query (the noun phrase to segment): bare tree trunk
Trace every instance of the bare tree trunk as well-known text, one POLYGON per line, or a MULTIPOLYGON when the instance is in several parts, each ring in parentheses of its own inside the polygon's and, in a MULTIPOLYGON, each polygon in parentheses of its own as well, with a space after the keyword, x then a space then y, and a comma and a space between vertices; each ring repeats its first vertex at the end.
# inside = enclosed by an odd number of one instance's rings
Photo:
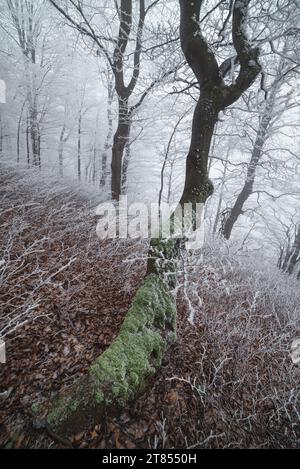
POLYGON ((26 141, 27 159, 27 163, 28 169, 30 166, 30 151, 29 134, 29 119, 27 114, 26 125, 26 141))
POLYGON ((59 169, 59 173, 60 177, 63 177, 64 172, 63 153, 64 146, 65 140, 65 135, 66 127, 65 122, 62 127, 59 139, 58 156, 59 169))
MULTIPOLYGON (((168 162, 171 145, 177 130, 181 122, 186 115, 186 113, 185 113, 178 119, 172 131, 167 145, 161 170, 160 181, 161 183, 159 193, 158 202, 159 210, 161 206, 163 192, 164 188, 164 175, 167 163, 168 162)), ((171 184, 172 170, 171 173, 169 180, 168 189, 167 200, 169 204, 171 188, 171 184)))
POLYGON ((171 199, 172 187, 172 182, 174 166, 175 163, 174 160, 170 162, 170 171, 168 177, 167 195, 167 203, 169 204, 171 199))
POLYGON ((282 271, 291 275, 294 272, 297 265, 300 260, 300 225, 299 223, 294 239, 293 244, 290 249, 288 245, 288 247, 285 254, 284 259, 282 254, 283 261, 281 267, 282 271))
POLYGON ((82 119, 82 112, 80 108, 78 120, 77 137, 77 172, 78 180, 81 181, 81 135, 82 129, 81 131, 82 119))
POLYGON ((40 166, 41 164, 40 153, 40 135, 39 128, 37 111, 36 104, 34 101, 31 106, 30 104, 29 111, 29 115, 30 135, 31 139, 32 157, 32 161, 34 166, 40 166))
POLYGON ((20 141, 21 127, 23 115, 24 109, 26 102, 25 100, 21 108, 20 115, 18 120, 17 133, 17 163, 21 162, 20 161, 20 141))
POLYGON ((256 138, 249 165, 248 166, 246 178, 243 187, 238 196, 223 226, 222 233, 225 239, 229 239, 235 224, 238 219, 243 212, 243 207, 253 192, 253 188, 257 169, 262 156, 263 148, 268 136, 267 134, 272 118, 272 112, 274 107, 275 91, 275 87, 267 104, 259 126, 256 138))
POLYGON ((98 156, 98 138, 99 118, 99 112, 100 114, 99 110, 97 113, 95 127, 94 134, 94 138, 93 145, 91 149, 91 157, 92 161, 91 168, 91 172, 89 176, 90 181, 94 184, 96 183, 97 174, 97 172, 99 177, 98 156))
POLYGON ((277 94, 280 88, 281 82, 281 77, 286 65, 286 62, 283 57, 278 64, 277 72, 268 97, 262 117, 261 117, 251 157, 248 167, 245 182, 235 202, 223 224, 222 233, 225 239, 229 239, 232 233, 233 228, 238 219, 243 213, 243 209, 245 204, 253 192, 257 168, 259 167, 260 162, 263 152, 264 146, 269 136, 268 135, 273 117, 273 113, 277 94))
POLYGON ((114 91, 112 81, 108 77, 108 85, 107 108, 107 117, 108 129, 102 155, 101 168, 100 186, 103 187, 106 185, 107 173, 107 167, 108 151, 111 146, 111 142, 113 130, 113 126, 112 107, 114 91))
POLYGON ((227 152, 226 158, 223 175, 220 188, 218 203, 215 219, 213 229, 213 235, 215 235, 216 234, 220 218, 222 204, 224 191, 226 178, 227 174, 228 167, 229 149, 227 152))
POLYGON ((131 154, 130 143, 130 129, 131 125, 129 125, 128 134, 127 140, 125 148, 125 154, 123 159, 122 170, 122 182, 121 180, 122 186, 122 194, 125 194, 127 190, 127 185, 128 171, 131 154))
POLYGON ((98 147, 94 146, 93 151, 93 156, 92 173, 92 183, 95 184, 96 182, 96 175, 97 171, 96 169, 97 153, 97 148, 98 147))
POLYGON ((118 126, 114 137, 112 151, 112 162, 111 166, 112 170, 112 180, 111 184, 112 192, 112 198, 118 201, 122 191, 122 172, 123 158, 124 150, 129 138, 130 126, 129 117, 128 98, 119 98, 119 107, 118 126))
POLYGON ((1 113, 0 111, 0 158, 3 154, 3 141, 4 137, 3 132, 3 127, 1 113))

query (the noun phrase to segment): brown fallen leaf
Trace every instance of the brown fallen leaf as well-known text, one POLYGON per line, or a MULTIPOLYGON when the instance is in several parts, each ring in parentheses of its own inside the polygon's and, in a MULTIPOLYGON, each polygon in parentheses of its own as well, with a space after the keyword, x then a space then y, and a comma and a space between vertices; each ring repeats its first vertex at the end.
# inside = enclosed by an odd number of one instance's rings
POLYGON ((177 391, 176 390, 172 390, 167 394, 167 398, 168 402, 172 403, 172 404, 178 401, 179 396, 177 391))
POLYGON ((125 440, 124 444, 127 450, 128 449, 135 449, 136 447, 136 445, 130 440, 125 440))
POLYGON ((79 443, 83 438, 84 437, 84 433, 82 433, 84 432, 80 433, 74 436, 73 439, 73 440, 75 443, 79 443))
POLYGON ((90 432, 90 438, 93 439, 97 438, 99 436, 96 430, 94 430, 90 432))

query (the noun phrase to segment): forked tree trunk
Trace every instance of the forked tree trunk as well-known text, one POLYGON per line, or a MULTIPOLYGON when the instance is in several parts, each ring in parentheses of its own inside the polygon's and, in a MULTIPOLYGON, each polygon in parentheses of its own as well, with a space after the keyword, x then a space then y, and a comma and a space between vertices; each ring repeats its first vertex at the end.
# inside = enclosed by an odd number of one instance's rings
MULTIPOLYGON (((65 435, 77 431, 98 420, 100 415, 110 407, 120 408, 136 397, 146 386, 150 378, 160 367, 163 355, 169 344, 175 339, 176 329, 176 313, 175 302, 169 290, 176 284, 177 258, 179 250, 180 240, 158 238, 151 241, 146 277, 135 296, 117 338, 103 354, 95 360, 88 372, 78 383, 73 386, 55 403, 47 419, 52 428, 65 435)), ((233 40, 241 65, 241 70, 235 86, 226 87, 222 79, 222 67, 218 67, 216 59, 208 47, 199 29, 199 19, 202 0, 180 0, 181 14, 181 43, 184 54, 200 85, 201 93, 194 115, 191 143, 186 163, 186 180, 179 208, 185 203, 204 203, 212 191, 212 185, 208 178, 207 163, 211 140, 219 111, 235 101, 251 84, 261 69, 257 61, 258 51, 251 48, 244 33, 242 26, 246 19, 248 0, 239 0, 235 3, 233 11, 233 40)), ((119 150, 115 153, 114 163, 121 177, 121 154, 128 131, 125 121, 119 122, 116 144, 119 150)), ((120 179, 114 181, 114 195, 120 194, 120 179)))
MULTIPOLYGON (((86 17, 83 7, 83 2, 71 2, 77 11, 87 23, 89 32, 88 35, 93 41, 98 51, 100 50, 104 55, 114 76, 115 84, 115 91, 118 97, 119 103, 123 100, 122 109, 118 118, 118 127, 114 137, 112 149, 112 161, 111 168, 112 172, 111 185, 111 193, 112 199, 118 201, 122 190, 122 165, 125 145, 128 138, 129 132, 123 120, 123 111, 127 106, 127 111, 130 115, 139 108, 148 94, 163 78, 172 72, 167 72, 160 78, 155 80, 140 93, 137 102, 129 105, 129 101, 133 94, 139 80, 143 38, 143 33, 146 16, 159 1, 155 0, 147 6, 145 0, 138 0, 136 3, 131 0, 120 0, 120 2, 115 1, 116 13, 119 20, 119 29, 117 39, 114 41, 115 45, 112 57, 107 50, 111 49, 102 43, 102 39, 94 30, 92 25, 86 17), (135 8, 137 2, 139 6, 139 14, 135 36, 132 39, 133 15, 135 8), (126 73, 126 67, 124 67, 124 63, 131 54, 133 57, 133 65, 130 73, 126 73), (129 42, 133 40, 135 42, 134 51, 129 51, 126 58, 125 54, 129 42)), ((63 15, 72 26, 85 35, 87 31, 80 21, 78 22, 55 0, 49 0, 52 5, 63 15)), ((104 167, 106 167, 107 155, 104 151, 102 160, 104 167)), ((103 178, 106 172, 102 172, 103 178)), ((99 185, 104 185, 103 181, 99 185)), ((111 43, 111 39, 107 40, 111 43)))

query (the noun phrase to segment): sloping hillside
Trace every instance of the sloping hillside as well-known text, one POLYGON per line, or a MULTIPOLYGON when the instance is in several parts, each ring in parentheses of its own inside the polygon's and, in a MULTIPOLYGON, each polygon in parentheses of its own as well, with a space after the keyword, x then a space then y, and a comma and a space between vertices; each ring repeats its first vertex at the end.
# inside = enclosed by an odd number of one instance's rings
MULTIPOLYGON (((258 263, 249 255, 232 256, 233 246, 208 246, 200 254, 183 257, 177 293, 178 317, 178 339, 168 352, 162 368, 143 395, 121 414, 104 416, 99 425, 73 437, 69 443, 74 447, 103 448, 178 448, 182 447, 217 448, 299 447, 299 402, 300 384, 299 365, 293 365, 289 355, 291 343, 300 334, 299 291, 298 283, 258 263)), ((18 173, 3 165, 0 169, 0 260, 0 330, 7 344, 7 363, 0 367, 0 445, 6 447, 59 447, 63 444, 43 428, 38 428, 32 416, 32 408, 38 406, 46 413, 50 401, 58 391, 67 387, 82 375, 90 364, 115 338, 137 287, 144 275, 146 243, 129 241, 100 242, 95 235, 96 218, 94 214, 97 199, 82 195, 77 189, 48 180, 33 172, 18 173)))

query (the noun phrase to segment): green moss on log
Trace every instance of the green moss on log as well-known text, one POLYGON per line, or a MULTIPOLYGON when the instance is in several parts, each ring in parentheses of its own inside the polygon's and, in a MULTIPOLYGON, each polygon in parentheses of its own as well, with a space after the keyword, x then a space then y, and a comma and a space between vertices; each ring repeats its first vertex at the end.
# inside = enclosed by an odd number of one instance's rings
POLYGON ((143 391, 149 380, 160 367, 163 355, 168 344, 176 338, 176 311, 174 301, 166 289, 160 277, 154 274, 147 276, 142 285, 137 292, 132 305, 127 314, 118 336, 106 351, 94 361, 86 375, 60 398, 54 405, 48 416, 48 422, 54 430, 66 435, 79 430, 90 424, 95 423, 106 408, 121 408, 143 391))
POLYGON ((150 246, 148 262, 147 269, 148 274, 153 273, 160 277, 165 279, 170 289, 175 288, 177 279, 177 266, 178 260, 179 240, 176 238, 153 238, 151 241, 150 246))

